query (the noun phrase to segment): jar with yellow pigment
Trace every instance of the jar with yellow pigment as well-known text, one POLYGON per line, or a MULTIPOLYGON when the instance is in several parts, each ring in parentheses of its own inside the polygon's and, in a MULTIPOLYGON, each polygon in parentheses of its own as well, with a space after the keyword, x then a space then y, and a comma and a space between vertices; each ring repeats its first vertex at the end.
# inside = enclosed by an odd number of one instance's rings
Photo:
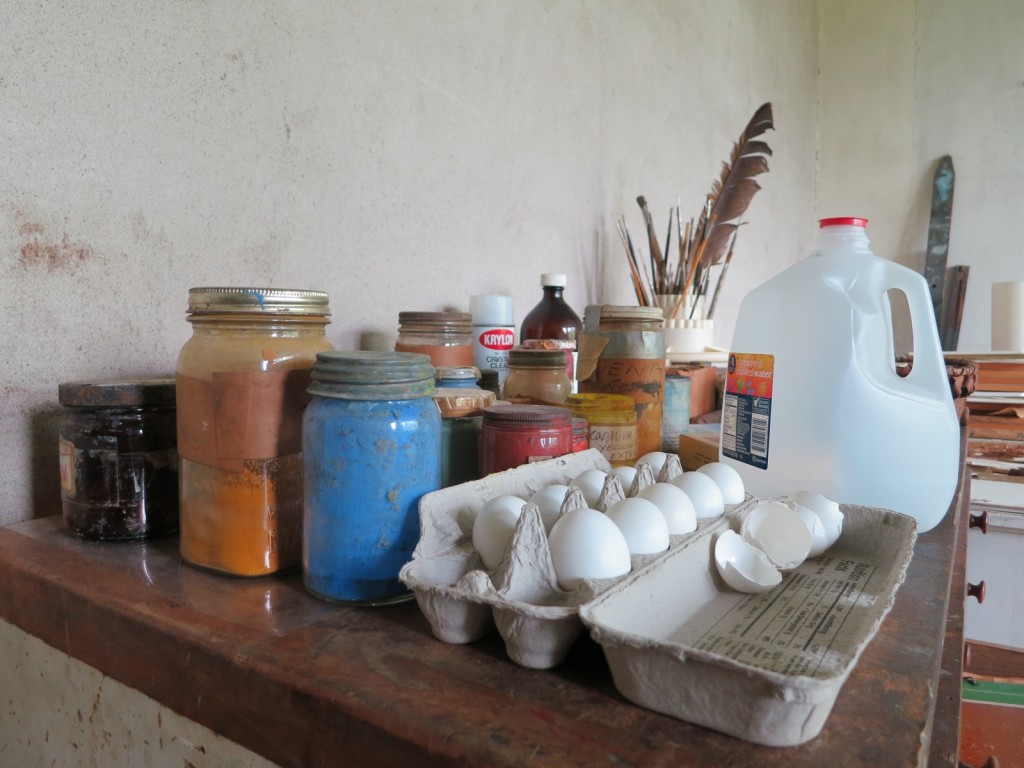
POLYGON ((637 457, 637 417, 635 404, 632 398, 626 395, 587 393, 569 395, 567 404, 574 416, 581 417, 586 420, 589 428, 589 447, 598 449, 613 466, 633 466, 637 457))
POLYGON ((192 326, 192 335, 179 352, 176 371, 178 449, 180 460, 180 546, 182 558, 190 564, 237 576, 261 576, 301 564, 303 503, 301 436, 303 412, 311 397, 307 390, 316 353, 332 349, 324 334, 330 312, 327 294, 320 291, 252 288, 194 288, 189 291, 188 319, 192 326))
POLYGON ((580 338, 578 375, 580 392, 626 395, 633 399, 637 415, 637 458, 653 451, 660 451, 662 446, 661 436, 666 364, 662 311, 658 307, 590 305, 585 309, 584 330, 580 338))

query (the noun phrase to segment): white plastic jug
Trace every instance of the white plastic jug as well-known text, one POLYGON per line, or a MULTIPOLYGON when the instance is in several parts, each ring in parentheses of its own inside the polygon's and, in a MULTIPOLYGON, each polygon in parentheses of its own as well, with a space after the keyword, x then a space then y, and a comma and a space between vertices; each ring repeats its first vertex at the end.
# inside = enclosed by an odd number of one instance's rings
POLYGON ((748 492, 756 496, 784 496, 799 490, 813 490, 837 502, 887 508, 916 518, 919 532, 930 530, 944 517, 955 491, 959 470, 960 427, 954 409, 928 287, 922 275, 871 253, 864 218, 823 219, 814 253, 749 293, 741 304, 730 351, 723 407, 720 459, 740 471, 748 492), (902 291, 909 306, 913 337, 913 366, 906 378, 896 374, 889 290, 902 291))

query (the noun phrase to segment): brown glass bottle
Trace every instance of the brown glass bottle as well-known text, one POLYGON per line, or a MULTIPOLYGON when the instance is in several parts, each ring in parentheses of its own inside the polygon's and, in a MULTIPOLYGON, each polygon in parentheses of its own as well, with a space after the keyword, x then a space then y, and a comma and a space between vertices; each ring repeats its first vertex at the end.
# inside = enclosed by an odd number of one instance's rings
POLYGON ((544 295, 540 302, 529 312, 521 324, 520 339, 521 345, 526 348, 563 349, 566 354, 566 372, 576 392, 575 359, 578 339, 583 327, 582 320, 564 300, 563 293, 566 283, 566 275, 558 273, 543 273, 541 279, 544 295))

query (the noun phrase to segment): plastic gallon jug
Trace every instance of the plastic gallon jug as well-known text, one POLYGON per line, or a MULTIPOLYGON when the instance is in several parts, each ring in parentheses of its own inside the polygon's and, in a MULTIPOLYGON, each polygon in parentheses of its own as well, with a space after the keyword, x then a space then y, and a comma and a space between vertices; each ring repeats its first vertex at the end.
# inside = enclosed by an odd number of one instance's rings
POLYGON ((958 480, 960 430, 954 408, 926 280, 914 271, 871 254, 864 218, 824 218, 813 254, 749 293, 741 304, 730 351, 723 405, 720 459, 740 471, 748 492, 759 497, 785 495, 800 490, 816 491, 837 502, 887 508, 916 518, 919 532, 930 530, 945 516, 958 480), (889 294, 890 290, 902 292, 908 302, 913 336, 913 366, 904 379, 896 373, 889 294))

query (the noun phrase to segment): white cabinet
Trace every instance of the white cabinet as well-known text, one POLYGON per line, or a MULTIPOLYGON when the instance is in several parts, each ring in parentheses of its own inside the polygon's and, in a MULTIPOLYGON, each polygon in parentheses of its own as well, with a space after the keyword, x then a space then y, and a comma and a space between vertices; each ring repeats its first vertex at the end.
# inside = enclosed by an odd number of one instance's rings
POLYGON ((985 583, 984 602, 980 603, 973 598, 966 599, 965 622, 965 639, 1024 650, 1024 541, 1024 483, 973 479, 971 493, 971 515, 988 513, 988 533, 984 534, 978 527, 969 528, 967 555, 967 580, 969 584, 985 583))

